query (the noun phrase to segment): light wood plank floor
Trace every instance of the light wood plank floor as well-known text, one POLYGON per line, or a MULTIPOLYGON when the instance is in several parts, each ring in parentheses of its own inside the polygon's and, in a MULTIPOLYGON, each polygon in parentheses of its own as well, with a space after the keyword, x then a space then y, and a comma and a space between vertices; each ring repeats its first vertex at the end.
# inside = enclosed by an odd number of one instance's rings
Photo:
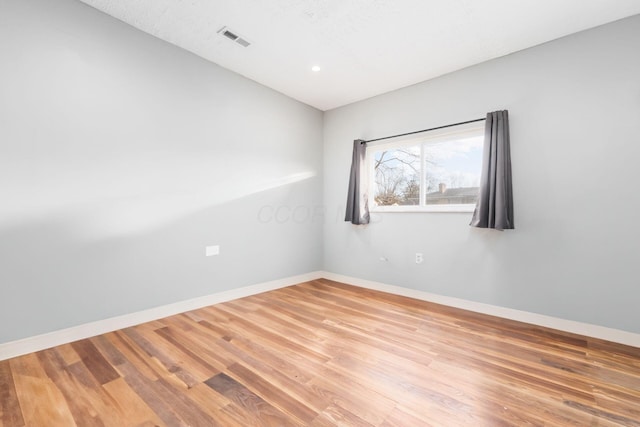
POLYGON ((241 426, 514 426, 640 426, 640 349, 615 344, 323 280, 318 280, 218 305, 0 362, 0 418, 2 426, 241 426))

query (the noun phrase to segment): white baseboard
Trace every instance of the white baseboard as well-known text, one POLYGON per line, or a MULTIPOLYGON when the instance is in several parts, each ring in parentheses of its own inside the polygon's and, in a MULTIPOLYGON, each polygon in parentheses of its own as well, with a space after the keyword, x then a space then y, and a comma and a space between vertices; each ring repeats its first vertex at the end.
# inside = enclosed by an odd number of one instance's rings
POLYGON ((451 297, 444 296, 421 291, 343 275, 327 272, 321 272, 322 277, 330 280, 365 288, 408 297, 494 316, 581 335, 618 343, 640 348, 640 334, 586 323, 568 320, 544 315, 482 303, 451 297))
POLYGON ((632 346, 640 348, 640 334, 523 311, 451 297, 444 296, 421 291, 323 271, 318 271, 230 290, 111 318, 10 342, 0 344, 0 361, 41 350, 125 328, 177 314, 224 302, 321 278, 327 279, 364 288, 390 293, 508 319, 632 346))
POLYGON ((318 271, 230 290, 149 309, 133 313, 97 321, 18 340, 0 344, 0 361, 98 335, 185 312, 228 301, 317 279, 323 277, 323 273, 318 271))

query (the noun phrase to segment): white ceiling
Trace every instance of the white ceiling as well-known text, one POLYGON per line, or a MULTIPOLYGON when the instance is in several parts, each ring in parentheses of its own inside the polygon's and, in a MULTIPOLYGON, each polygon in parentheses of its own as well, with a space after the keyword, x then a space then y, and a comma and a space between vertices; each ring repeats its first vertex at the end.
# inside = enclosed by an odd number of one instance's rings
POLYGON ((86 3, 135 27, 312 106, 326 110, 406 86, 602 24, 640 13, 640 0, 81 0, 86 3), (253 43, 246 49, 217 34, 224 25, 253 43), (313 64, 322 67, 318 74, 311 71, 313 64))

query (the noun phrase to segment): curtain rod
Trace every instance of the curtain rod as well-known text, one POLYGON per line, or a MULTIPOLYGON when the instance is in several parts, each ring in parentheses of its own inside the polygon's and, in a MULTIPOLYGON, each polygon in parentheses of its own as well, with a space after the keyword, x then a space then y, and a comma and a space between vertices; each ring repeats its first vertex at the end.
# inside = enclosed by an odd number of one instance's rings
POLYGON ((361 144, 394 138, 404 136, 421 133, 441 129, 461 125, 471 123, 487 120, 485 118, 476 119, 457 123, 421 130, 400 134, 362 141, 361 140, 361 144))

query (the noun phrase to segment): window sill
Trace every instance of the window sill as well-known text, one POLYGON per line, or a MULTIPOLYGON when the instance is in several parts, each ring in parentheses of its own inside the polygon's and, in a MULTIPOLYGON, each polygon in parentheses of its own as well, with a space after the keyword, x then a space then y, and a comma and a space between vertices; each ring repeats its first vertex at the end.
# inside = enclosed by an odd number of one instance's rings
POLYGON ((475 209, 475 205, 431 205, 429 206, 377 206, 371 209, 370 212, 375 213, 452 213, 473 213, 475 209))

